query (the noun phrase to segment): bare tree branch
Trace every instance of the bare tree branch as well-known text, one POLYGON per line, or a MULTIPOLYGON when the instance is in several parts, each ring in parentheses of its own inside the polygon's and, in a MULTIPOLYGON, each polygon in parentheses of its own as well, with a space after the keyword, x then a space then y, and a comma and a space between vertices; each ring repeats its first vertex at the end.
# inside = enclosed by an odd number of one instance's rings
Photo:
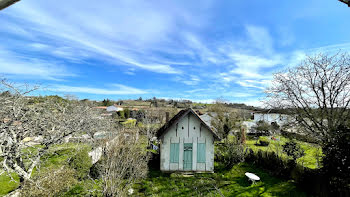
POLYGON ((321 54, 314 56, 308 56, 306 60, 299 65, 284 72, 275 73, 272 85, 266 92, 269 99, 267 103, 269 107, 289 110, 295 117, 297 123, 305 128, 308 133, 318 136, 321 140, 326 140, 336 128, 340 125, 345 125, 350 117, 349 109, 350 99, 350 56, 346 53, 338 53, 334 55, 321 54))
POLYGON ((1 10, 9 6, 10 6, 15 3, 21 0, 0 0, 0 10, 1 10))

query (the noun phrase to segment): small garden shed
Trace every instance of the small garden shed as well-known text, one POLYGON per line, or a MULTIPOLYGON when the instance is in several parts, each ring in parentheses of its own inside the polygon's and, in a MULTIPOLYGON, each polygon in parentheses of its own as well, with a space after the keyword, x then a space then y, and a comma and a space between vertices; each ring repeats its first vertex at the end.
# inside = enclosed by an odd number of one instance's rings
POLYGON ((215 132, 202 120, 196 112, 195 112, 190 108, 181 111, 177 114, 162 127, 157 131, 157 136, 161 143, 160 146, 160 171, 182 171, 205 172, 212 172, 214 169, 214 140, 218 140, 219 138, 215 132))

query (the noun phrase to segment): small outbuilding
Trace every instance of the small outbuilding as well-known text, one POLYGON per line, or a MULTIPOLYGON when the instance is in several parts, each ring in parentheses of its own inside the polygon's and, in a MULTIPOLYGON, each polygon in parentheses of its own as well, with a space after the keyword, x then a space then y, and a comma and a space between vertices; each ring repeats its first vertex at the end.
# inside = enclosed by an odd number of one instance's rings
POLYGON ((181 171, 204 172, 214 172, 214 141, 220 139, 217 135, 199 116, 196 112, 190 108, 188 109, 182 110, 177 114, 162 127, 157 131, 157 136, 160 141, 160 171, 181 171))

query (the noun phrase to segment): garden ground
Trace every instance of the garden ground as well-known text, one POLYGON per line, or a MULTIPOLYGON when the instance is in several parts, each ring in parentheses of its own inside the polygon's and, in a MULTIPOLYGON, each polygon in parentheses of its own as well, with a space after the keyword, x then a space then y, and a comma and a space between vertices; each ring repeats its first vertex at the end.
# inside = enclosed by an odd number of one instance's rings
POLYGON ((262 169, 252 164, 246 163, 242 163, 235 165, 232 169, 228 170, 222 169, 216 162, 215 173, 203 174, 198 174, 188 177, 184 177, 183 175, 176 173, 169 174, 163 173, 157 170, 150 171, 148 178, 140 183, 135 185, 134 187, 137 191, 134 196, 216 196, 272 196, 307 196, 304 192, 300 191, 292 181, 279 179, 270 175, 262 169), (244 173, 246 172, 250 172, 258 175, 262 180, 253 185, 248 180, 244 173))
MULTIPOLYGON (((158 170, 151 169, 147 178, 139 183, 134 185, 135 192, 135 196, 195 196, 199 195, 220 196, 306 196, 306 194, 298 189, 293 181, 280 179, 270 175, 264 170, 258 166, 247 163, 241 163, 236 165, 230 170, 223 168, 219 163, 215 163, 215 173, 203 174, 196 174, 193 176, 185 177, 177 173, 170 174, 162 173, 158 170), (252 186, 243 173, 250 172, 260 176, 261 181, 252 186)), ((67 159, 72 155, 77 154, 76 150, 83 150, 85 156, 79 156, 82 158, 86 158, 88 152, 91 147, 81 144, 67 144, 63 145, 58 145, 51 148, 46 158, 44 157, 43 167, 47 169, 58 168, 64 165, 71 167, 72 164, 67 164, 67 159)), ((88 190, 96 187, 96 190, 102 186, 100 180, 93 180, 83 179, 70 187, 62 194, 66 196, 69 195, 81 196, 92 193, 87 193, 88 190)), ((0 176, 0 196, 4 195, 12 191, 18 187, 18 182, 13 181, 5 173, 0 176)), ((88 172, 90 165, 74 166, 77 177, 84 177, 88 172)), ((270 143, 269 147, 262 147, 253 145, 257 140, 247 140, 247 146, 257 149, 275 150, 274 143, 270 143)), ((311 149, 312 151, 306 151, 306 156, 311 157, 314 149, 306 147, 306 149, 311 149)), ((78 161, 82 164, 86 161, 90 163, 90 159, 82 159, 78 161)), ((18 177, 14 174, 14 179, 18 181, 18 177)), ((281 138, 282 141, 286 140, 281 138)))
MULTIPOLYGON (((304 151, 305 155, 304 156, 297 159, 297 163, 300 164, 305 167, 312 169, 320 168, 321 166, 321 162, 323 154, 322 155, 322 150, 320 146, 315 144, 304 142, 296 140, 296 141, 304 151)), ((256 144, 258 140, 247 140, 245 144, 255 152, 259 150, 270 152, 274 152, 278 155, 285 158, 289 157, 284 153, 283 154, 283 149, 282 145, 286 143, 286 142, 291 140, 281 136, 275 136, 280 140, 272 140, 268 137, 263 136, 265 137, 260 137, 259 140, 264 140, 270 142, 268 146, 258 146, 254 145, 256 144)))

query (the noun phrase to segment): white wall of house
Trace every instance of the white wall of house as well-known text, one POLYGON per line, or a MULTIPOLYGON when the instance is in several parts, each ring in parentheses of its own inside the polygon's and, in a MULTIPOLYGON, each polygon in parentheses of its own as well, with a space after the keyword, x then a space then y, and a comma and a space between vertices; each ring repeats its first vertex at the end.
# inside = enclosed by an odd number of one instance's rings
POLYGON ((272 122, 276 122, 279 126, 286 124, 290 119, 289 115, 284 114, 272 113, 254 113, 254 122, 257 122, 261 120, 271 124, 272 122))
POLYGON ((184 147, 184 143, 193 143, 192 156, 192 171, 212 172, 214 169, 214 138, 213 133, 209 131, 205 126, 201 126, 201 122, 197 117, 190 113, 178 121, 177 132, 176 129, 176 124, 172 125, 166 133, 161 137, 160 156, 160 169, 163 171, 185 171, 183 163, 184 147), (179 163, 170 163, 170 143, 179 143, 179 163), (205 143, 206 150, 205 151, 206 155, 206 159, 205 163, 197 163, 197 143, 205 143))

